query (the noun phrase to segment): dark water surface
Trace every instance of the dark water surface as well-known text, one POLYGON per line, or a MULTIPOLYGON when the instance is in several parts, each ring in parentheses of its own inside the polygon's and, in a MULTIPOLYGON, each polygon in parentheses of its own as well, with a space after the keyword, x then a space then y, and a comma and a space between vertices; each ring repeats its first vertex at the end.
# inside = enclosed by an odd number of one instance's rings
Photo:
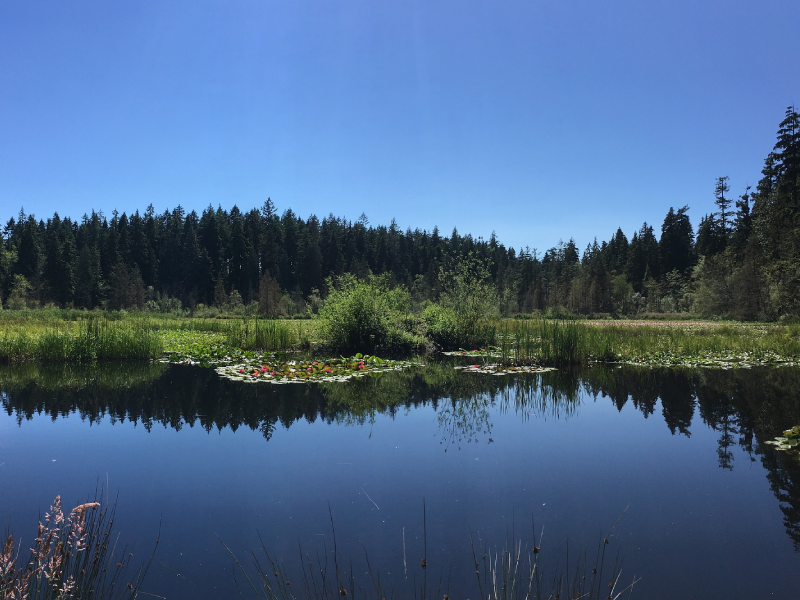
POLYGON ((511 531, 530 547, 532 518, 538 535, 544 527, 541 557, 545 571, 554 574, 584 548, 592 558, 598 543, 629 506, 610 538, 610 549, 624 561, 621 582, 640 577, 633 598, 737 598, 798 597, 800 582, 800 467, 763 443, 800 421, 800 370, 662 370, 598 367, 514 377, 462 374, 446 362, 420 370, 337 384, 269 386, 229 382, 201 368, 155 365, 112 365, 46 368, 30 365, 0 368, 0 512, 26 544, 32 542, 38 517, 59 493, 67 506, 84 501, 100 481, 119 494, 117 530, 139 558, 148 556, 161 526, 157 565, 151 571, 144 590, 169 598, 222 598, 235 596, 233 562, 221 539, 249 566, 248 550, 260 547, 259 533, 268 549, 293 571, 300 551, 323 558, 334 545, 328 509, 333 513, 339 555, 353 558, 353 573, 363 589, 371 589, 363 559, 365 547, 372 566, 395 592, 409 591, 422 575, 423 498, 427 506, 428 581, 450 580, 450 598, 478 598, 469 531, 480 548, 500 549, 511 531))

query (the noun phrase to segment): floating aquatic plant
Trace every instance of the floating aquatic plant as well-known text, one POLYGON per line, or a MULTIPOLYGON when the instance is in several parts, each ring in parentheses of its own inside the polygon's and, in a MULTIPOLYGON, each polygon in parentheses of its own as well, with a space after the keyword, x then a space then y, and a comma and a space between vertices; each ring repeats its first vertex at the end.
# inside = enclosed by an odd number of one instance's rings
POLYGON ((221 376, 240 381, 272 383, 299 383, 319 381, 341 381, 368 374, 402 369, 418 363, 407 360, 390 360, 359 353, 349 358, 342 357, 328 359, 306 360, 283 360, 277 355, 267 355, 247 357, 241 363, 220 366, 215 369, 221 376))
POLYGON ((552 367, 544 367, 536 365, 507 365, 499 363, 494 363, 483 365, 475 364, 464 366, 456 366, 455 369, 460 369, 464 372, 479 373, 497 375, 507 375, 521 373, 538 373, 556 370, 552 367))
POLYGON ((783 436, 779 436, 772 440, 764 442, 774 446, 779 450, 783 451, 790 455, 795 460, 800 462, 800 425, 799 425, 783 432, 783 436))

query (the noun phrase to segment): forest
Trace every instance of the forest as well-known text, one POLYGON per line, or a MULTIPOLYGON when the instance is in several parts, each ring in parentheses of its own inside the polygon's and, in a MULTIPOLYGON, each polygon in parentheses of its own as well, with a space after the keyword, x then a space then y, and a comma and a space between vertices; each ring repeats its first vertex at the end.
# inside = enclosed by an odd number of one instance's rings
POLYGON ((779 126, 774 150, 767 155, 758 185, 733 194, 724 175, 709 187, 717 210, 700 218, 696 228, 690 223, 689 206, 670 207, 659 229, 646 222, 629 237, 620 228, 606 241, 594 241, 582 249, 571 239, 545 251, 507 247, 493 234, 488 240, 453 230, 449 236, 438 231, 402 230, 394 223, 372 226, 364 214, 355 222, 334 216, 301 218, 289 207, 281 215, 271 199, 248 211, 208 207, 201 214, 178 207, 158 215, 151 204, 143 213, 105 215, 94 211, 77 220, 56 213, 45 221, 21 211, 5 223, 0 246, 0 303, 5 309, 48 307, 192 313, 201 316, 250 311, 271 316, 303 317, 318 311, 336 279, 349 274, 361 280, 379 277, 390 285, 406 288, 415 310, 436 301, 465 264, 491 288, 500 315, 600 316, 634 316, 683 313, 694 316, 766 321, 800 317, 800 116, 791 105, 779 126))

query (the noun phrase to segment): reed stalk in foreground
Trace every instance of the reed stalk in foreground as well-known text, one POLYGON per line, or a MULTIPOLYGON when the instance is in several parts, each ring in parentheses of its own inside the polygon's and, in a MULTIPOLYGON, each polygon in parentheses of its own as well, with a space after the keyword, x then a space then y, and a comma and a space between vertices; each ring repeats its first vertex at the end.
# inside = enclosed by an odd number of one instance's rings
POLYGON ((129 572, 132 555, 123 548, 117 548, 117 539, 111 536, 116 507, 108 504, 101 494, 99 501, 80 504, 67 513, 63 510, 60 496, 56 498, 38 526, 37 534, 29 551, 22 550, 31 546, 31 542, 16 538, 9 531, 0 552, 0 600, 132 600, 137 597, 149 563, 135 573, 129 572))
MULTIPOLYGON (((638 580, 634 577, 628 586, 622 583, 622 564, 618 557, 612 567, 606 566, 606 552, 610 537, 622 517, 617 522, 600 542, 593 563, 585 551, 578 557, 577 564, 570 568, 569 550, 567 546, 565 567, 546 577, 540 562, 543 531, 537 544, 535 530, 532 543, 527 544, 511 535, 502 549, 487 548, 479 554, 471 532, 470 537, 478 597, 487 600, 551 600, 555 599, 618 600, 626 592, 631 593, 638 580)), ((326 551, 324 560, 318 556, 315 561, 300 548, 301 568, 299 573, 290 574, 282 563, 270 555, 262 539, 261 544, 262 558, 253 550, 252 555, 256 574, 253 578, 229 547, 221 542, 232 557, 246 585, 236 584, 240 596, 266 600, 330 600, 372 596, 379 599, 402 598, 394 588, 385 588, 379 572, 372 570, 366 548, 365 552, 368 580, 364 588, 357 586, 352 560, 348 574, 342 572, 332 515, 333 552, 326 551), (328 554, 332 554, 333 566, 328 563, 328 554)), ((435 591, 428 587, 427 519, 423 516, 423 557, 419 565, 422 570, 420 584, 414 576, 414 589, 408 600, 448 599, 450 583, 440 576, 435 591)))

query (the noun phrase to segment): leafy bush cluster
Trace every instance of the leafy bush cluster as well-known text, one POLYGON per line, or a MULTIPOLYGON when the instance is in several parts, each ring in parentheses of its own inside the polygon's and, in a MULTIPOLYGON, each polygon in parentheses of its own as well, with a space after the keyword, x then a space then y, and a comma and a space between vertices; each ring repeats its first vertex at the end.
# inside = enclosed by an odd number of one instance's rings
POLYGON ((492 284, 486 263, 478 260, 471 256, 448 271, 440 270, 439 278, 442 288, 438 303, 431 303, 426 306, 422 315, 427 337, 438 347, 445 350, 461 348, 480 348, 494 343, 496 336, 495 322, 499 315, 499 299, 496 286, 492 284))
POLYGON ((389 286, 386 278, 375 278, 365 281, 359 281, 353 275, 347 274, 329 282, 330 292, 319 313, 321 318, 320 337, 325 345, 342 351, 381 352, 389 354, 421 352, 425 349, 425 340, 420 334, 419 324, 410 311, 410 299, 407 291, 402 288, 389 286))
POLYGON ((494 342, 496 336, 495 323, 499 313, 499 300, 495 286, 491 283, 485 263, 471 259, 458 264, 452 271, 441 270, 439 276, 441 290, 438 302, 426 302, 419 316, 412 312, 409 293, 404 287, 392 286, 386 277, 375 277, 361 282, 350 274, 329 281, 330 293, 320 309, 321 326, 319 335, 326 346, 343 351, 353 351, 401 353, 416 352, 435 347, 446 350, 468 347, 484 347, 494 342))

